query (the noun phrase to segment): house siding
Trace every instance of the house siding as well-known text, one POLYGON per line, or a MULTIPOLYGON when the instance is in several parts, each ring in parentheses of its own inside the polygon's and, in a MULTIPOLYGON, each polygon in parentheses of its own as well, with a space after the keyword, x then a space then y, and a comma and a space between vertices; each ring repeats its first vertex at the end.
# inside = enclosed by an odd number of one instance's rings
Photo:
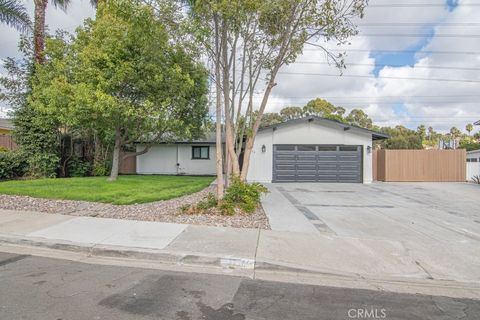
MULTIPOLYGON (((137 174, 157 174, 190 175, 214 175, 216 171, 215 160, 215 146, 206 144, 210 147, 210 159, 192 159, 192 144, 176 144, 174 145, 158 145, 154 146, 145 154, 137 156, 137 174)), ((144 145, 137 145, 137 152, 144 149, 144 145)), ((195 144, 196 146, 201 144, 195 144)))

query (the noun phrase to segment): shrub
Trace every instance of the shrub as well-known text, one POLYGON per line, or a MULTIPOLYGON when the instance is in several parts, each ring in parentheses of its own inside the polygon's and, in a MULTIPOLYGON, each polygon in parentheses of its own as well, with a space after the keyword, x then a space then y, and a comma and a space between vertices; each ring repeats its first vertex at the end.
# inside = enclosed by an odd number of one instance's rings
POLYGON ((9 152, 9 149, 5 148, 7 147, 1 146, 0 147, 0 153, 5 152, 9 152))
POLYGON ((25 154, 18 150, 14 150, 16 151, 0 152, 0 179, 10 179, 23 176, 27 169, 27 162, 25 154))
POLYGON ((232 177, 230 186, 227 189, 224 197, 222 201, 219 206, 224 214, 233 215, 235 212, 235 208, 239 208, 241 210, 246 213, 253 213, 260 203, 260 198, 263 193, 269 193, 268 189, 264 186, 258 183, 247 183, 242 181, 237 177, 232 177))
POLYGON ((98 161, 94 161, 94 163, 92 167, 92 175, 95 176, 106 176, 109 174, 111 166, 111 164, 109 161, 97 160, 98 161))
POLYGON ((56 177, 57 171, 59 164, 60 159, 57 155, 48 153, 37 153, 30 156, 28 160, 28 174, 33 177, 38 178, 52 178, 56 177))
POLYGON ((232 178, 230 186, 227 189, 222 201, 218 201, 214 194, 210 193, 203 199, 195 205, 191 205, 187 204, 183 205, 179 208, 179 211, 184 214, 191 214, 206 213, 207 210, 215 208, 221 213, 225 215, 234 215, 238 209, 246 213, 252 213, 259 207, 261 195, 269 192, 267 188, 258 183, 247 183, 240 180, 241 179, 236 177, 232 178))
POLYGON ((89 171, 90 167, 90 163, 79 158, 74 158, 69 161, 68 166, 68 170, 69 176, 74 177, 82 177, 87 175, 89 171))
POLYGON ((472 177, 472 181, 475 183, 480 184, 480 176, 477 175, 472 177))
POLYGON ((196 205, 196 208, 200 210, 207 210, 213 208, 217 206, 218 202, 214 194, 213 193, 209 193, 205 198, 196 205))

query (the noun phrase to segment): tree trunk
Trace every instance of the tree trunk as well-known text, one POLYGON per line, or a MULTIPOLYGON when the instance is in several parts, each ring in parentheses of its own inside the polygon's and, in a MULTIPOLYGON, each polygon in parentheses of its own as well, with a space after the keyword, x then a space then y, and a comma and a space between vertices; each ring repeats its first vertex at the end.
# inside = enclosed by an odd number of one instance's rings
MULTIPOLYGON (((220 62, 218 57, 215 61, 216 95, 216 162, 217 184, 217 199, 222 200, 224 193, 224 184, 223 169, 222 146, 222 127, 221 123, 222 119, 222 111, 221 98, 220 91, 221 93, 220 78, 220 62)), ((219 57, 220 49, 219 39, 218 34, 218 17, 214 16, 215 29, 216 35, 215 40, 215 44, 216 56, 219 57)))
POLYGON ((122 142, 121 132, 120 128, 117 128, 115 134, 115 142, 113 152, 112 163, 112 167, 111 171, 110 176, 107 181, 116 181, 118 177, 119 171, 120 160, 121 140, 122 142))
POLYGON ((261 123, 262 117, 271 91, 275 85, 274 78, 275 74, 273 74, 266 88, 259 110, 258 115, 253 125, 251 134, 248 138, 245 147, 243 162, 240 178, 243 181, 245 181, 247 177, 250 160, 250 158, 254 144, 255 138, 261 123))
POLYGON ((44 64, 44 49, 45 27, 45 16, 48 0, 34 0, 35 7, 34 12, 34 52, 35 62, 40 64, 44 64))

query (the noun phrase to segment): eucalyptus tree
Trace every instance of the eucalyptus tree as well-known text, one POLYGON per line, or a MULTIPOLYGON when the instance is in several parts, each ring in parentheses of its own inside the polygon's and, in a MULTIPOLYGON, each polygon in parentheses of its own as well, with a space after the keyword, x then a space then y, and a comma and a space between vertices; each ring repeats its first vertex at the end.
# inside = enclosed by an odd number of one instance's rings
POLYGON ((23 5, 16 0, 0 0, 0 22, 8 25, 16 29, 21 32, 25 32, 30 31, 32 26, 30 18, 24 5, 23 5))
MULTIPOLYGON (((219 122, 224 121, 227 171, 245 180, 246 179, 255 138, 271 93, 277 83, 277 75, 284 65, 294 62, 301 53, 306 44, 316 45, 339 67, 344 67, 343 56, 332 53, 321 41, 330 41, 336 44, 347 44, 349 39, 358 33, 353 20, 362 16, 368 0, 239 0, 235 1, 223 0, 195 0, 190 14, 193 18, 193 31, 204 45, 206 53, 214 66, 212 72, 215 88, 217 116, 217 132, 220 127, 219 122), (240 153, 243 153, 243 165, 240 169, 240 153), (223 111, 223 119, 218 116, 219 111, 223 111)), ((220 187, 216 196, 222 198, 221 179, 218 179, 220 187)), ((217 173, 220 178, 223 170, 217 163, 217 173)))

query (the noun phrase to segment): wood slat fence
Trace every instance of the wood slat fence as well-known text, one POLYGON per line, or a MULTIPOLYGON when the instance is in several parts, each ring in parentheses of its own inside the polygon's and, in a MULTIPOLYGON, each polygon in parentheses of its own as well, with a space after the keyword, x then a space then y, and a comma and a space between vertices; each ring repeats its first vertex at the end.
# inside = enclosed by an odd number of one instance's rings
POLYGON ((14 141, 12 136, 8 134, 4 135, 0 135, 0 147, 4 147, 10 150, 13 150, 17 148, 17 146, 15 142, 14 141))
POLYGON ((466 151, 462 149, 458 150, 375 150, 373 156, 373 172, 374 180, 380 181, 401 182, 466 182, 466 151))

